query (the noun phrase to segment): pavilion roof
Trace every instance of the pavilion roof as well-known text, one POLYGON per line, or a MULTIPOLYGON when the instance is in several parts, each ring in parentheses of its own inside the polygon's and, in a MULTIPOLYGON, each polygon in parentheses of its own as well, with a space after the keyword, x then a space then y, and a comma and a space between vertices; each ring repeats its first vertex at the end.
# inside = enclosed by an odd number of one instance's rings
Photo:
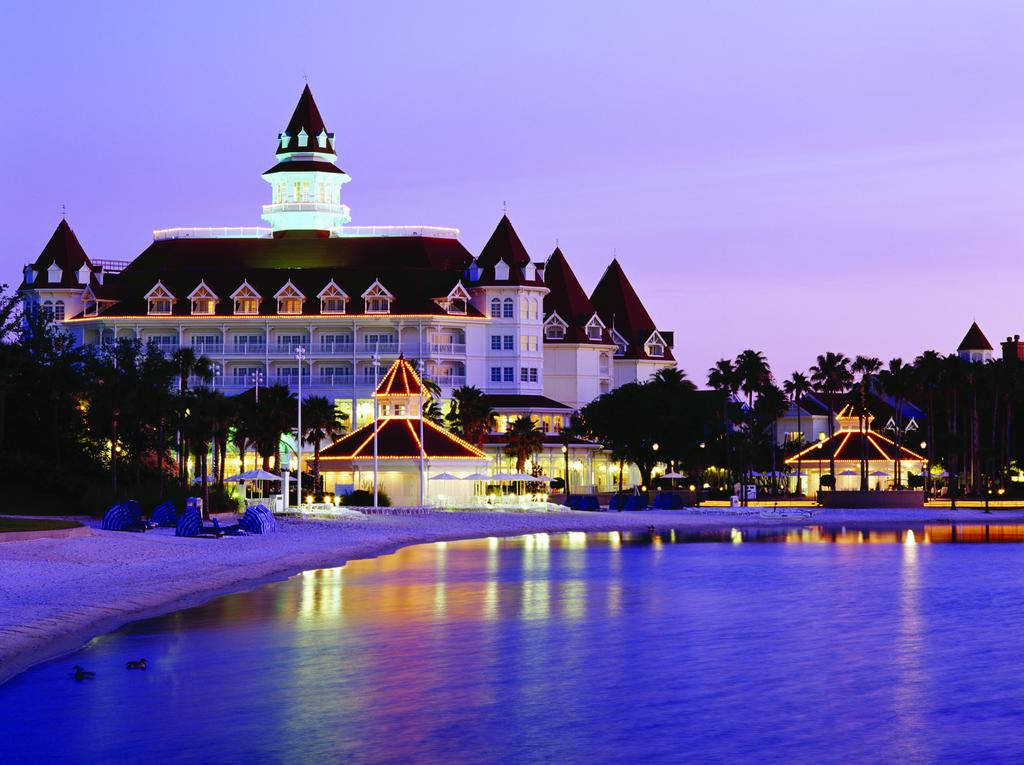
POLYGON ((894 462, 899 449, 901 460, 914 461, 922 461, 925 457, 903 446, 899 448, 893 440, 871 429, 862 432, 854 429, 839 429, 833 436, 822 441, 811 444, 796 455, 792 456, 785 460, 786 464, 793 465, 800 461, 832 460, 833 451, 836 462, 860 462, 863 453, 869 460, 894 462))
MULTIPOLYGON (((420 455, 419 419, 414 417, 389 417, 377 420, 377 452, 379 460, 418 460, 420 455)), ((487 458, 483 452, 468 442, 427 420, 423 420, 423 443, 425 456, 429 459, 457 459, 478 460, 487 458)), ((374 422, 370 422, 336 441, 321 452, 321 462, 329 467, 333 461, 373 459, 373 446, 374 422)))

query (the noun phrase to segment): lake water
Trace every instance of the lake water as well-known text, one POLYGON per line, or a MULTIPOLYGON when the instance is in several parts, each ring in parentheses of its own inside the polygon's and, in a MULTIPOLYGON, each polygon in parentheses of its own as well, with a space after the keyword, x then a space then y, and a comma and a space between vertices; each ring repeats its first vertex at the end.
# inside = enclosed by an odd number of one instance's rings
POLYGON ((743 531, 686 538, 675 532, 647 535, 573 533, 416 546, 385 557, 303 575, 177 613, 136 623, 94 641, 72 656, 38 666, 0 687, 0 758, 1 762, 502 763, 865 762, 1024 762, 1024 527, 957 528, 945 526, 887 530, 743 531), (94 680, 76 683, 68 674, 75 663, 97 672, 94 680), (150 669, 128 672, 124 662, 145 656, 150 669))

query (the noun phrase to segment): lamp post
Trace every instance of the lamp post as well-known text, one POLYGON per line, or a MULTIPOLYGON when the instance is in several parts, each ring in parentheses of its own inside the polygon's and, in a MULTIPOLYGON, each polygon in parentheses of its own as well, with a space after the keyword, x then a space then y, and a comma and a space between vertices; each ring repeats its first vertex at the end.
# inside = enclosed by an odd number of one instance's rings
POLYGON ((257 370, 252 373, 251 377, 255 387, 255 401, 258 405, 259 395, 259 388, 262 381, 263 375, 262 371, 257 370))
MULTIPOLYGON (((652 453, 655 459, 659 448, 659 443, 654 442, 652 445, 652 453)), ((652 474, 651 479, 652 489, 653 487, 654 478, 652 474)), ((655 463, 652 458, 652 473, 653 475, 653 470, 655 463)))
POLYGON ((569 453, 568 446, 563 444, 561 447, 561 451, 564 459, 564 489, 567 503, 570 494, 569 479, 569 453))
POLYGON ((423 376, 424 372, 424 364, 422 358, 417 363, 420 380, 418 385, 419 395, 419 444, 420 476, 420 506, 425 508, 426 504, 425 498, 426 492, 425 450, 424 445, 424 413, 423 409, 424 401, 423 396, 424 380, 423 376))
POLYGON ((372 359, 374 367, 373 415, 374 419, 373 434, 373 507, 378 508, 378 440, 379 420, 378 415, 379 405, 376 391, 379 384, 379 356, 375 349, 372 359))
POLYGON ((297 421, 297 469, 296 473, 297 505, 301 504, 302 466, 302 442, 303 438, 302 425, 302 382, 304 363, 304 359, 306 351, 303 345, 298 345, 295 349, 295 355, 299 363, 298 388, 297 421))
MULTIPOLYGON (((930 463, 926 456, 923 461, 923 466, 922 470, 923 478, 923 483, 925 494, 925 500, 928 496, 930 487, 930 463)), ((923 453, 926 450, 928 445, 926 441, 921 441, 920 446, 923 453)))

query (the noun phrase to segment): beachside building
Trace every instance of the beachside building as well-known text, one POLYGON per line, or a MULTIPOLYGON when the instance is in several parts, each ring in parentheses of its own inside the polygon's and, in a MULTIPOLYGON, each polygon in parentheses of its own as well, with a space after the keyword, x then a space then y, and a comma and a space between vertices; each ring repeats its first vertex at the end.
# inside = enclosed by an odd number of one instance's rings
MULTIPOLYGON (((439 387, 443 408, 459 386, 475 386, 486 394, 497 415, 495 430, 485 448, 493 462, 502 462, 501 430, 516 416, 531 416, 545 432, 544 470, 555 478, 565 473, 559 433, 575 409, 619 384, 646 379, 659 368, 675 365, 672 332, 659 331, 616 260, 588 299, 559 250, 546 263, 533 261, 506 215, 477 257, 460 242, 458 229, 433 226, 351 225, 352 212, 341 196, 351 177, 337 166, 336 134, 329 132, 307 85, 285 129, 275 137, 275 163, 262 174, 271 194, 261 212, 265 227, 167 228, 154 231, 152 244, 131 261, 90 258, 67 222, 63 219, 38 257, 26 267, 19 290, 26 304, 66 328, 80 344, 96 345, 133 337, 169 352, 189 347, 214 362, 213 386, 231 395, 276 382, 333 399, 354 430, 373 422, 374 392, 388 368, 402 355, 439 387)), ((596 445, 572 444, 571 466, 581 487, 599 487, 596 445)))
POLYGON ((964 361, 985 363, 993 360, 994 349, 976 321, 972 323, 957 349, 957 356, 964 361))

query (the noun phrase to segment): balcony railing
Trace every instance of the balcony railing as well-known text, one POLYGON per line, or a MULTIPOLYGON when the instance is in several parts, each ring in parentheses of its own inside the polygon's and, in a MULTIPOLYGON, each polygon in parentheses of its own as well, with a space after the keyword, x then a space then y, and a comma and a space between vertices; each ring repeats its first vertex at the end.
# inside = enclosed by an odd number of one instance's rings
POLYGON ((219 343, 211 343, 197 342, 193 341, 191 344, 191 348, 197 353, 203 355, 222 355, 223 351, 223 345, 219 343))
MULTIPOLYGON (((278 373, 274 378, 275 383, 291 386, 298 384, 298 374, 288 374, 278 373)), ((309 371, 304 371, 302 375, 302 381, 304 385, 309 383, 310 378, 309 371)))
POLYGON ((363 341, 360 345, 360 350, 364 353, 397 354, 401 348, 399 342, 369 342, 363 341))
POLYGON ((431 342, 428 346, 430 354, 444 354, 448 355, 455 354, 465 354, 466 350, 466 343, 439 343, 431 342))
POLYGON ((466 384, 466 376, 458 374, 440 374, 436 375, 432 374, 428 371, 425 376, 428 381, 431 381, 442 387, 460 387, 466 384))
POLYGON ((154 241, 191 238, 201 239, 220 238, 270 238, 272 234, 272 229, 268 227, 194 227, 188 228, 178 227, 173 228, 154 230, 153 235, 154 241))
POLYGON ((294 354, 297 348, 303 348, 306 353, 308 354, 310 350, 310 345, 308 342, 298 343, 285 343, 279 342, 271 348, 271 353, 276 354, 294 354))
POLYGON ((349 208, 347 205, 328 202, 306 201, 299 202, 286 202, 263 205, 262 210, 264 214, 270 213, 287 212, 322 212, 335 214, 340 213, 345 215, 349 215, 349 208))
POLYGON ((316 353, 327 354, 352 354, 354 347, 353 341, 342 342, 321 342, 316 349, 316 353))
POLYGON ((353 385, 354 379, 353 374, 321 374, 313 383, 325 387, 334 387, 349 386, 353 385))
POLYGON ((265 355, 267 346, 264 344, 247 344, 245 345, 237 345, 227 349, 223 352, 225 356, 261 356, 265 355))

